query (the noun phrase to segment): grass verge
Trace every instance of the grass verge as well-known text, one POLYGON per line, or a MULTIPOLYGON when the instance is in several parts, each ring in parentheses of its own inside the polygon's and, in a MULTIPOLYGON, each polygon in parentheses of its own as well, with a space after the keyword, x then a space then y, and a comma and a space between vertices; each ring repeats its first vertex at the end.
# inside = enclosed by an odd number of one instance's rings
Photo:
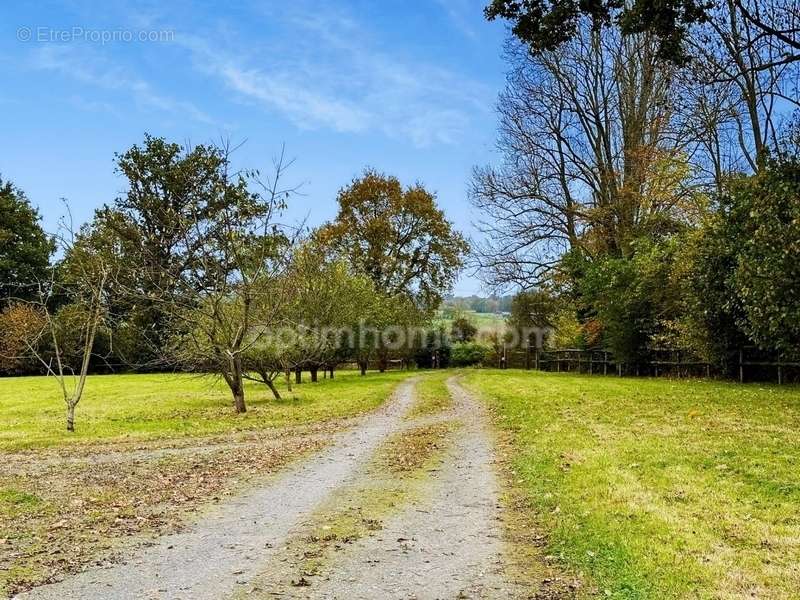
POLYGON ((796 481, 800 458, 800 392, 797 388, 656 379, 624 379, 513 371, 467 372, 464 382, 488 401, 512 446, 510 466, 516 488, 530 507, 530 516, 541 533, 546 558, 583 577, 603 596, 619 598, 750 597, 791 598, 800 587, 800 486, 796 481))
POLYGON ((201 453, 190 452, 163 456, 157 453, 151 459, 120 460, 104 463, 101 469, 90 460, 62 463, 51 463, 35 468, 13 468, 13 472, 0 478, 0 591, 9 595, 32 586, 58 580, 90 563, 111 560, 127 541, 140 540, 178 530, 189 514, 234 493, 245 481, 275 471, 293 459, 321 447, 323 443, 320 438, 296 438, 271 445, 256 443, 201 453))
POLYGON ((450 371, 434 371, 420 378, 415 385, 416 400, 405 417, 411 419, 432 415, 443 412, 451 408, 453 404, 446 385, 447 378, 453 375, 450 371))

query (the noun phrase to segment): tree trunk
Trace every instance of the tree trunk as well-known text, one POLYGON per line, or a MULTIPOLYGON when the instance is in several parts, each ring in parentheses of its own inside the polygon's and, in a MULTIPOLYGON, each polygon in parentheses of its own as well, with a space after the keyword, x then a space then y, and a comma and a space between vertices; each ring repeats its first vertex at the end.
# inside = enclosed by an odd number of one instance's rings
POLYGON ((236 414, 242 414, 246 412, 246 408, 244 396, 244 392, 243 387, 233 392, 234 398, 234 406, 236 414))
POLYGON ((95 300, 95 307, 92 315, 84 345, 82 361, 79 379, 71 400, 67 402, 67 431, 74 432, 74 418, 75 408, 82 396, 88 374, 89 367, 95 338, 99 323, 101 319, 101 297, 105 287, 106 275, 104 274, 99 287, 95 300))
POLYGON ((302 369, 298 366, 295 370, 295 383, 297 384, 301 384, 302 382, 302 369))
POLYGON ((68 403, 66 413, 66 428, 68 432, 74 432, 74 424, 75 404, 71 403, 68 403))
POLYGON ((329 370, 330 374, 330 379, 334 379, 334 368, 332 365, 329 370))
POLYGON ((360 361, 359 364, 360 369, 360 373, 362 376, 366 375, 367 368, 368 364, 366 361, 360 361))
POLYGON ((286 381, 287 385, 288 392, 292 392, 291 371, 291 370, 287 368, 285 372, 286 381))
POLYGON ((226 379, 233 395, 235 412, 241 414, 247 412, 244 395, 243 371, 241 358, 239 354, 234 354, 230 359, 230 372, 226 379))
POLYGON ((317 382, 318 380, 318 367, 315 366, 310 368, 310 374, 311 382, 317 382))
POLYGON ((264 381, 265 383, 269 388, 272 392, 276 400, 281 400, 281 397, 278 390, 274 384, 273 380, 269 378, 265 378, 264 381))

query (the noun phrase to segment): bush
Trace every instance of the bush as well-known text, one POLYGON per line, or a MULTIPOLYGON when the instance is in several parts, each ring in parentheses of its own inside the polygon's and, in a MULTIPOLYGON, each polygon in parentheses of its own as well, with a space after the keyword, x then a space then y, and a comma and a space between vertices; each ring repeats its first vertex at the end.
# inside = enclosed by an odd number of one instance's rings
POLYGON ((800 204, 800 160, 786 158, 768 164, 758 175, 734 178, 728 183, 726 193, 720 200, 719 210, 691 237, 680 260, 689 289, 687 322, 706 345, 712 360, 724 366, 728 358, 739 348, 754 343, 764 350, 792 356, 800 345, 800 204))
POLYGON ((452 339, 458 342, 469 342, 473 341, 478 332, 478 328, 471 320, 464 316, 460 316, 453 320, 450 334, 452 339))
POLYGON ((454 343, 451 350, 450 361, 451 365, 459 367, 462 366, 471 366, 485 363, 492 353, 492 349, 482 344, 475 342, 454 343))
POLYGON ((775 162, 755 176, 737 182, 731 186, 730 217, 735 228, 742 234, 741 241, 736 246, 738 257, 732 281, 746 317, 739 324, 751 339, 763 348, 785 353, 795 352, 800 344, 800 159, 775 162))
POLYGON ((37 372, 39 365, 26 344, 30 344, 39 347, 41 334, 46 325, 45 316, 42 311, 32 305, 24 303, 11 303, 0 314, 0 373, 11 374, 24 374, 37 372))

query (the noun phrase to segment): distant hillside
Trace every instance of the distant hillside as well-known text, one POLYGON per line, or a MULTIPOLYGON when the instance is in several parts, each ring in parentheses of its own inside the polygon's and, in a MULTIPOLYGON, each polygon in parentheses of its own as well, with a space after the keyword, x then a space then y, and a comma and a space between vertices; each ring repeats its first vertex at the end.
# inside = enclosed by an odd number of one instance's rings
POLYGON ((512 295, 487 297, 473 296, 447 296, 443 302, 442 309, 457 309, 471 311, 478 313, 483 313, 498 314, 511 312, 512 295))
POLYGON ((471 296, 454 296, 446 297, 438 312, 437 320, 447 327, 457 315, 465 316, 481 329, 497 330, 505 328, 505 321, 511 305, 511 296, 493 297, 487 297, 471 296))

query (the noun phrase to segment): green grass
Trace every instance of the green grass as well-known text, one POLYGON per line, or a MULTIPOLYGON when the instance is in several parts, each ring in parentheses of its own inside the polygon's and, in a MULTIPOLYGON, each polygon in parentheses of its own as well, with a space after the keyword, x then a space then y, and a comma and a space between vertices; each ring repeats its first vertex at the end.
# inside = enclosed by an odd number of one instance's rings
POLYGON ((408 376, 409 372, 370 373, 363 378, 353 371, 338 371, 335 379, 295 385, 293 394, 280 387, 284 400, 276 401, 264 385, 253 382, 246 383, 247 414, 233 414, 231 395, 223 382, 215 378, 176 374, 128 374, 92 376, 88 379, 84 395, 76 410, 76 433, 68 434, 65 430, 64 404, 53 378, 38 377, 0 378, 0 450, 8 451, 84 442, 150 439, 164 437, 200 436, 255 429, 305 424, 350 416, 375 408, 385 400, 398 382, 408 376))
POLYGON ((530 372, 526 371, 466 371, 464 380, 494 408, 499 426, 509 432, 516 453, 513 462, 515 482, 531 502, 536 521, 548 540, 547 552, 571 571, 582 574, 601 596, 620 598, 665 598, 796 597, 800 586, 800 410, 800 388, 694 381, 613 378, 530 372))
MULTIPOLYGON (((506 320, 506 316, 498 313, 480 313, 469 310, 463 310, 458 313, 470 319, 474 324, 480 328, 489 328, 494 329, 504 327, 506 320)), ((453 320, 452 316, 445 317, 440 314, 439 322, 449 328, 453 320)))
POLYGON ((452 400, 446 386, 446 379, 452 376, 452 372, 448 371, 437 371, 430 373, 419 379, 415 387, 416 400, 407 415, 407 418, 414 418, 431 415, 435 414, 448 409, 452 406, 452 400))
POLYGON ((14 516, 35 509, 41 504, 42 500, 37 495, 13 488, 0 488, 0 519, 5 516, 14 516))

